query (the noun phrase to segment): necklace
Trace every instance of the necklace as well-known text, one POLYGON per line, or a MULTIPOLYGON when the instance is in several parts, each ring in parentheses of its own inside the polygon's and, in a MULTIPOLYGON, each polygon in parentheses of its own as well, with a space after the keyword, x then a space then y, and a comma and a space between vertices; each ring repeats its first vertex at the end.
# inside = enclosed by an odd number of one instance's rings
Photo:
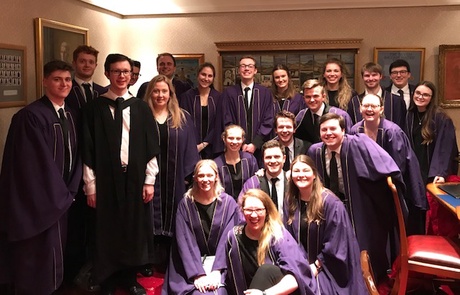
POLYGON ((421 117, 420 118, 420 114, 418 111, 416 112, 419 124, 420 127, 422 125, 422 121, 424 116, 424 114, 423 112, 421 117))

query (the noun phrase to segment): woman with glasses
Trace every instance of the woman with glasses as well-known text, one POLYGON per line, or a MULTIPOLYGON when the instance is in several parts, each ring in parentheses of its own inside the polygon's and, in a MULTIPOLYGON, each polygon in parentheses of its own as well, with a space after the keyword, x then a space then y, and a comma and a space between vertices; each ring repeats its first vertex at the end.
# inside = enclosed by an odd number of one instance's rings
POLYGON ((342 201, 328 189, 323 187, 315 165, 312 159, 305 155, 299 155, 293 161, 291 167, 291 175, 284 216, 286 227, 297 241, 301 248, 307 252, 311 270, 317 281, 321 294, 368 294, 364 282, 360 265, 360 251, 348 213, 342 201))
POLYGON ((269 196, 260 189, 250 189, 243 195, 241 204, 246 224, 235 226, 228 234, 228 240, 226 244, 227 264, 227 277, 226 284, 230 294, 245 295, 282 294, 317 294, 317 286, 305 255, 300 249, 293 238, 284 227, 277 209, 269 196))
POLYGON ((197 149, 202 159, 212 159, 214 154, 222 151, 223 147, 219 137, 223 129, 221 109, 221 93, 214 89, 213 84, 215 76, 215 67, 210 63, 204 63, 199 66, 197 74, 198 85, 197 88, 191 89, 184 93, 181 97, 179 101, 181 107, 189 112, 193 118, 197 145, 197 149))
POLYGON ((364 133, 382 147, 391 156, 398 166, 402 174, 406 188, 405 196, 409 211, 409 214, 407 230, 408 234, 424 234, 425 230, 425 217, 428 207, 424 184, 420 172, 420 167, 416 156, 404 131, 395 123, 383 118, 384 111, 383 98, 373 94, 367 94, 363 98, 360 109, 363 120, 354 125, 351 130, 351 134, 364 133))
MULTIPOLYGON (((153 114, 155 121, 155 132, 160 140, 159 171, 155 181, 153 201, 149 203, 152 211, 155 257, 157 258, 156 267, 159 272, 164 272, 168 263, 169 251, 174 230, 175 217, 177 205, 183 197, 187 186, 199 157, 196 147, 192 120, 190 114, 180 108, 170 79, 163 75, 158 75, 149 82, 145 98, 153 114)), ((130 134, 131 137, 137 134, 130 134)))
POLYGON ((319 78, 321 85, 325 88, 328 102, 330 106, 338 107, 346 111, 348 107, 348 103, 353 96, 358 95, 352 88, 347 81, 348 71, 344 63, 340 60, 336 58, 329 58, 324 64, 321 70, 321 75, 319 78))
POLYGON ((255 174, 258 169, 257 159, 250 153, 241 151, 241 148, 245 139, 245 133, 242 127, 235 125, 228 125, 222 134, 222 139, 224 143, 225 147, 224 153, 215 159, 218 168, 220 180, 224 187, 226 193, 232 196, 235 200, 237 199, 245 181, 255 174))
POLYGON ((458 150, 454 125, 451 118, 439 107, 437 98, 435 97, 436 91, 435 85, 429 81, 422 81, 416 86, 406 118, 406 133, 419 162, 422 174, 422 178, 425 184, 430 182, 439 183, 443 183, 448 175, 457 174, 458 168, 458 162, 455 160, 458 155, 458 150))
POLYGON ((225 193, 220 183, 215 162, 211 160, 202 160, 197 163, 193 177, 193 186, 187 192, 178 206, 176 217, 175 238, 172 245, 170 260, 163 288, 163 294, 175 294, 179 295, 192 294, 227 294, 224 288, 220 288, 225 281, 224 272, 226 268, 226 262, 224 250, 227 234, 239 221, 238 207, 234 199, 225 193))

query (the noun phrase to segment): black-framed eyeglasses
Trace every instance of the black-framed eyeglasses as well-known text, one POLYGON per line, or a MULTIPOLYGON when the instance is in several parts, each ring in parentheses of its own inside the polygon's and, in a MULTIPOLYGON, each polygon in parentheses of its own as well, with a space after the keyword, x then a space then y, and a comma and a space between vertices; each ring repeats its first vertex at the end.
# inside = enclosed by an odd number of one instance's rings
POLYGON ((110 73, 115 74, 119 76, 124 75, 122 76, 126 76, 132 73, 130 72, 132 71, 125 70, 110 70, 110 73))
POLYGON ((135 77, 139 77, 142 75, 140 73, 136 73, 132 72, 131 75, 135 77))
POLYGON ((397 76, 398 74, 403 75, 407 74, 409 72, 406 70, 403 70, 399 71, 391 71, 390 74, 394 76, 397 76))
POLYGON ((423 97, 425 99, 431 98, 433 96, 430 94, 426 93, 422 93, 418 91, 415 91, 414 94, 414 96, 421 97, 423 97))

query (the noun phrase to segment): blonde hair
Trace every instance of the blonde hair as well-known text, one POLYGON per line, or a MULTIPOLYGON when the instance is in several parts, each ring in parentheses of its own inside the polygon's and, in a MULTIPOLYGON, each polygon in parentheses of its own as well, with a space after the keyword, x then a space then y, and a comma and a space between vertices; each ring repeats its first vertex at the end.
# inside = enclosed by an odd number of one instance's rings
POLYGON ((195 167, 193 175, 194 179, 192 187, 186 192, 185 196, 194 199, 194 195, 198 194, 199 189, 197 181, 195 179, 197 175, 202 167, 207 166, 211 168, 215 174, 216 176, 216 180, 214 184, 214 195, 218 197, 224 190, 224 189, 221 184, 219 177, 217 165, 213 160, 205 159, 206 160, 202 160, 198 161, 195 167))
POLYGON ((155 112, 152 100, 153 89, 157 83, 163 82, 168 85, 170 97, 167 104, 167 108, 169 113, 171 117, 171 126, 174 128, 181 128, 185 122, 185 115, 183 111, 180 107, 175 93, 175 89, 170 80, 165 76, 160 74, 156 76, 149 82, 146 93, 144 99, 150 107, 154 116, 155 116, 155 112))
MULTIPOLYGON (((294 165, 299 162, 303 163, 311 167, 315 178, 312 185, 312 191, 308 205, 306 209, 306 222, 309 223, 316 221, 324 220, 322 192, 324 188, 322 184, 316 167, 313 160, 307 155, 298 155, 293 161, 290 168, 291 172, 294 165)), ((300 196, 300 192, 298 188, 295 184, 291 175, 288 186, 287 198, 288 216, 287 224, 292 224, 296 210, 300 210, 299 205, 300 196)))
POLYGON ((245 201, 248 197, 252 197, 258 199, 263 203, 266 213, 265 222, 261 232, 259 239, 259 246, 257 252, 257 259, 259 266, 264 264, 266 256, 268 252, 271 243, 273 238, 277 242, 283 238, 283 224, 281 218, 275 205, 269 196, 263 191, 259 189, 250 189, 242 196, 241 207, 244 208, 245 201))

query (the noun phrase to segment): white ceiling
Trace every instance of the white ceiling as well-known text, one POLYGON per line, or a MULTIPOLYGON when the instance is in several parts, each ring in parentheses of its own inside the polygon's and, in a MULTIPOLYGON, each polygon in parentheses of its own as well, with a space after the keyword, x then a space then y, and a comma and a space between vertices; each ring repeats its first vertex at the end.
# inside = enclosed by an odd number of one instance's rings
POLYGON ((431 6, 460 5, 460 0, 353 0, 248 0, 79 0, 115 13, 123 17, 151 16, 152 17, 166 15, 196 14, 211 13, 240 12, 281 11, 327 9, 360 8, 404 7, 431 6))

